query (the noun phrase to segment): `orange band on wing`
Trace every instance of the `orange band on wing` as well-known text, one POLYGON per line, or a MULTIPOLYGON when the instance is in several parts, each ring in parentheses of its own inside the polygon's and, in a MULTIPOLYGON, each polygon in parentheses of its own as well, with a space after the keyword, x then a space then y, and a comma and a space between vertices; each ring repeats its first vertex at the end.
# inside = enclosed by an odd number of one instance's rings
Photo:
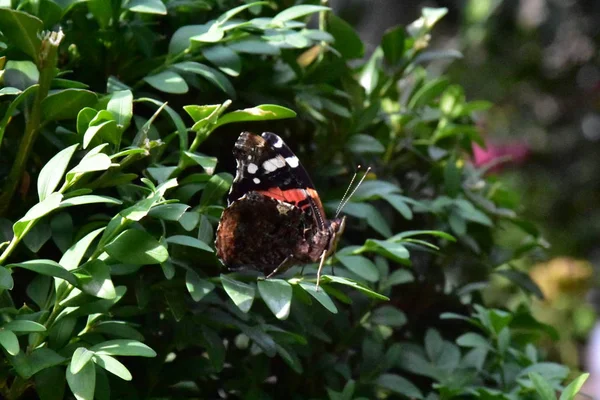
POLYGON ((266 196, 295 205, 306 199, 307 195, 305 189, 294 189, 282 190, 276 187, 271 189, 257 192, 266 196))

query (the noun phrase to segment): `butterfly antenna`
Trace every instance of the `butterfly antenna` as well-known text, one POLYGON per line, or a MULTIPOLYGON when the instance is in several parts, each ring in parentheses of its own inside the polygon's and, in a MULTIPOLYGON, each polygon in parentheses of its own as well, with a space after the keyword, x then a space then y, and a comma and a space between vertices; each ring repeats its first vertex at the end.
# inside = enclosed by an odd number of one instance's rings
POLYGON ((335 217, 337 218, 339 214, 355 193, 367 176, 371 169, 371 167, 368 167, 365 172, 364 174, 358 183, 348 196, 344 198, 337 210, 336 213, 335 217))
MULTIPOLYGON (((335 214, 336 216, 336 218, 339 213, 348 193, 350 190, 352 186, 352 185, 356 178, 358 173, 358 171, 356 171, 353 176, 338 206, 335 214)), ((357 169, 359 170, 361 168, 360 164, 357 169)))

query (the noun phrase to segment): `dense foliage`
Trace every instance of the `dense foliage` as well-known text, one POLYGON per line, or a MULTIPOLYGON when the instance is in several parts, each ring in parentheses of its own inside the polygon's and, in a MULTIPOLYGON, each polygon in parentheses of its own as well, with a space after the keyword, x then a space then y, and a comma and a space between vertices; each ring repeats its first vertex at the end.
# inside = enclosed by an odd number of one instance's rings
POLYGON ((482 101, 467 102, 461 87, 427 73, 428 62, 456 54, 428 50, 431 29, 446 11, 428 8, 412 25, 392 29, 364 64, 364 47, 352 27, 322 6, 222 1, 164 1, 159 0, 56 2, 13 2, 13 8, 0 8, 1 53, 0 126, 0 242, 0 394, 5 398, 77 399, 194 398, 321 398, 338 399, 405 398, 556 399, 573 399, 587 375, 582 375, 564 388, 569 369, 546 361, 534 344, 541 338, 557 338, 557 332, 532 318, 527 300, 515 312, 485 307, 480 292, 492 274, 506 278, 531 295, 542 296, 538 287, 513 264, 543 244, 534 226, 515 215, 514 195, 469 162, 472 143, 482 143, 472 115, 490 106, 482 101), (334 210, 356 165, 371 165, 372 171, 344 210, 350 221, 337 253, 327 263, 333 270, 322 278, 323 290, 315 291, 315 266, 294 268, 270 281, 252 272, 227 273, 214 255, 213 236, 232 177, 231 145, 241 130, 270 130, 282 134, 310 171, 329 211, 334 210), (512 243, 497 242, 498 231, 511 228, 515 233, 512 243), (306 24, 311 15, 318 19, 318 29, 306 24))

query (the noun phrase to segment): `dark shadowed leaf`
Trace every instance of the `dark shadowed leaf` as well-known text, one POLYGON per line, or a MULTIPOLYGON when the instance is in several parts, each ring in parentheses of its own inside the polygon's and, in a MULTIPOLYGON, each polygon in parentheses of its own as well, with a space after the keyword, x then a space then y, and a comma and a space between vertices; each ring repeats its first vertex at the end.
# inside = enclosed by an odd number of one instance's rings
POLYGON ((51 121, 76 118, 81 109, 85 107, 91 107, 96 103, 97 97, 95 93, 84 89, 64 89, 45 98, 42 103, 42 115, 44 121, 51 121))

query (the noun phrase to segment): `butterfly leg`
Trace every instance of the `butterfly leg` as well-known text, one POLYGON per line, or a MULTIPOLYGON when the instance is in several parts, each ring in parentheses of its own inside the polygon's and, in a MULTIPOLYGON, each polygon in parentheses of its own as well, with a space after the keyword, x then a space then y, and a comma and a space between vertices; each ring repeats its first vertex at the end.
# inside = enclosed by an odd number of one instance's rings
POLYGON ((324 250, 321 257, 320 263, 318 269, 317 274, 316 291, 320 290, 319 289, 320 280, 322 269, 324 265, 325 259, 327 252, 327 250, 324 250))
POLYGON ((274 269, 270 274, 266 276, 266 279, 270 279, 273 276, 280 272, 284 272, 287 269, 292 265, 292 261, 294 257, 293 255, 289 255, 274 269))

